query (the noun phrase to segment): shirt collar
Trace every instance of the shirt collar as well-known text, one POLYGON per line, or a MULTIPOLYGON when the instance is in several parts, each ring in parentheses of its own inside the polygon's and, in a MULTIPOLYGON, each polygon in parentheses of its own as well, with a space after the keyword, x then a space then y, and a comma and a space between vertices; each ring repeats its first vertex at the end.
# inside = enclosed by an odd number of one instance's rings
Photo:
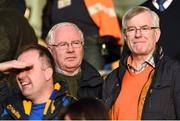
POLYGON ((132 71, 134 73, 139 73, 143 71, 147 66, 152 66, 154 69, 155 67, 154 57, 151 55, 151 56, 147 58, 143 64, 140 66, 142 66, 140 70, 137 70, 132 66, 130 64, 131 59, 130 56, 128 57, 127 66, 128 70, 132 71))
MULTIPOLYGON (((163 6, 166 10, 172 2, 174 0, 166 0, 163 4, 163 6)), ((159 8, 159 4, 158 6, 157 0, 153 0, 152 3, 158 10, 159 8)))
POLYGON ((155 65, 154 58, 155 57, 151 56, 146 60, 145 59, 145 63, 147 63, 154 68, 155 68, 155 65))

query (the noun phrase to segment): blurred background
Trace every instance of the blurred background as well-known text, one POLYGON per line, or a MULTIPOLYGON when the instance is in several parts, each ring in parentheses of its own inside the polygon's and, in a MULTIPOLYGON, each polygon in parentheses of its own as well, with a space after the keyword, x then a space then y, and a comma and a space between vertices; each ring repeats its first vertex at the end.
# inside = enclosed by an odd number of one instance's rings
MULTIPOLYGON (((42 26, 41 20, 42 14, 42 10, 46 2, 46 0, 25 0, 27 8, 29 8, 26 11, 25 15, 28 19, 30 23, 33 27, 35 31, 37 36, 40 37, 41 33, 41 24, 42 26)), ((134 6, 138 5, 142 3, 147 0, 113 0, 116 12, 120 20, 121 20, 121 18, 125 11, 130 8, 134 6)))

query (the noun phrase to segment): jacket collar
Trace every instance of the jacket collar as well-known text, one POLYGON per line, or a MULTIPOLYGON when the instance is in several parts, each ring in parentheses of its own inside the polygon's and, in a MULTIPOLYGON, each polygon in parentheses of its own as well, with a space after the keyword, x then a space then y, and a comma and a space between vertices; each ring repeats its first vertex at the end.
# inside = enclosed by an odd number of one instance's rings
MULTIPOLYGON (((26 98, 25 98, 19 91, 17 95, 20 95, 18 96, 12 96, 15 97, 9 100, 7 100, 7 102, 6 106, 8 110, 9 114, 10 112, 12 117, 13 115, 14 119, 27 119, 29 114, 30 114, 31 109, 32 105, 32 102, 26 98), (13 101, 11 100, 14 99, 13 101), (17 101, 18 100, 20 101, 17 101)), ((54 84, 55 89, 53 90, 57 90, 57 94, 56 95, 51 98, 53 99, 48 100, 47 104, 46 102, 45 112, 44 116, 48 114, 49 112, 50 111, 55 111, 55 107, 54 110, 52 110, 53 105, 54 107, 54 102, 60 98, 58 97, 62 97, 61 96, 66 94, 67 93, 66 86, 63 84, 66 84, 62 81, 59 83, 54 84), (58 84, 59 88, 56 88, 58 84), (47 110, 46 108, 47 106, 47 110)))
POLYGON ((103 83, 103 78, 102 80, 101 76, 97 70, 91 65, 86 61, 84 59, 81 65, 81 67, 82 75, 80 81, 80 86, 89 86, 93 87, 95 86, 103 83))
POLYGON ((158 44, 156 44, 156 49, 153 55, 155 64, 155 66, 159 66, 158 65, 161 59, 162 60, 164 56, 163 48, 158 44))

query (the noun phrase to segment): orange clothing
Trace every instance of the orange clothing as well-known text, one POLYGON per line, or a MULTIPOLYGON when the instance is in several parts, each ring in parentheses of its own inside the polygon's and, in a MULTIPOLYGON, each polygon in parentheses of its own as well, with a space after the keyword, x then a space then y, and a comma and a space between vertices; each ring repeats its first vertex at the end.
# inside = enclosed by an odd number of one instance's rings
POLYGON ((99 28, 99 34, 100 36, 109 35, 115 37, 117 40, 118 38, 118 44, 122 45, 121 32, 120 25, 119 27, 118 19, 115 12, 113 5, 113 1, 111 0, 84 0, 85 2, 85 4, 92 19, 99 28))
POLYGON ((141 72, 137 74, 135 74, 133 73, 128 70, 126 70, 124 77, 123 77, 121 90, 119 96, 118 96, 116 101, 112 108, 112 119, 115 120, 137 120, 138 108, 139 98, 143 87, 148 79, 149 75, 153 68, 154 67, 148 66, 141 72))

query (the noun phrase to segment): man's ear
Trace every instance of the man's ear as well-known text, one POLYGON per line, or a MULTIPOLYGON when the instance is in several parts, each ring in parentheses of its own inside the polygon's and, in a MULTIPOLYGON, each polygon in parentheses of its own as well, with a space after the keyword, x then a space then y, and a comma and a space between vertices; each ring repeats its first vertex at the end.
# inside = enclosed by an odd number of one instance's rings
POLYGON ((50 80, 53 76, 53 69, 49 67, 49 69, 48 67, 45 71, 45 76, 46 80, 50 80))
POLYGON ((156 29, 155 30, 156 42, 158 42, 161 34, 161 30, 158 28, 156 29))
POLYGON ((47 47, 51 54, 52 54, 52 47, 49 46, 47 47))
POLYGON ((123 39, 126 40, 127 38, 126 33, 124 32, 121 34, 123 35, 123 39))

